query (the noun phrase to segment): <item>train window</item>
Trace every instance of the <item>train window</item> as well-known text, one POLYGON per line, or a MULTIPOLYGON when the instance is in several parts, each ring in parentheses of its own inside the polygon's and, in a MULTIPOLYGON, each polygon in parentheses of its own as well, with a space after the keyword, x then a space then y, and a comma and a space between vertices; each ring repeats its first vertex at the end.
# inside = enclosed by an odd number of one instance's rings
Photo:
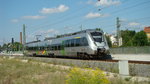
POLYGON ((43 50, 43 47, 39 47, 39 50, 43 50))
POLYGON ((34 47, 32 47, 32 50, 36 50, 36 48, 34 47))
POLYGON ((103 34, 99 32, 91 32, 91 35, 94 36, 101 36, 103 34))
POLYGON ((98 42, 102 42, 102 38, 94 38, 94 41, 98 42))
POLYGON ((71 40, 68 40, 68 47, 71 47, 71 40))
POLYGON ((54 48, 54 50, 57 50, 57 45, 55 45, 54 48))
POLYGON ((88 42, 86 38, 84 39, 85 45, 86 46, 88 46, 88 42))
POLYGON ((31 50, 34 50, 34 47, 31 47, 31 50))
POLYGON ((49 50, 49 47, 47 46, 46 45, 45 50, 49 50))
POLYGON ((33 47, 30 47, 29 50, 33 50, 33 47))
POLYGON ((42 47, 37 48, 40 50, 42 50, 42 47))
POLYGON ((51 49, 52 50, 54 50, 54 46, 52 44, 51 49))
POLYGON ((71 46, 70 45, 70 41, 68 39, 67 41, 67 47, 71 46))
POLYGON ((47 50, 50 50, 50 45, 48 45, 47 48, 47 50))
POLYGON ((59 43, 60 47, 60 50, 64 50, 64 47, 67 47, 67 43, 66 42, 68 41, 63 41, 60 45, 59 43))
POLYGON ((75 39, 71 39, 71 47, 74 47, 75 41, 75 39))
POLYGON ((33 50, 38 50, 38 47, 33 47, 33 50))
POLYGON ((94 41, 98 42, 102 42, 102 33, 98 32, 92 32, 91 34, 94 40, 94 41))
POLYGON ((58 45, 58 50, 61 50, 61 45, 58 45))
POLYGON ((88 42, 86 38, 85 37, 81 39, 81 45, 84 46, 88 46, 88 42))
POLYGON ((32 47, 29 47, 29 50, 32 50, 32 47))
POLYGON ((26 50, 29 50, 30 47, 29 48, 27 45, 26 50))
POLYGON ((45 48, 46 47, 42 46, 42 50, 45 50, 45 48))
MULTIPOLYGON (((69 47, 82 46, 87 46, 88 44, 88 42, 86 38, 85 37, 83 38, 74 39, 66 40, 64 45, 65 47, 69 47)), ((62 46, 61 45, 61 47, 62 47, 62 46)))
POLYGON ((74 42, 71 38, 71 43, 70 47, 73 47, 74 46, 74 42))
POLYGON ((31 50, 35 50, 35 47, 32 47, 31 50))
POLYGON ((54 46, 54 50, 57 50, 57 46, 55 44, 54 46))
POLYGON ((34 50, 34 47, 31 47, 31 50, 34 50))
POLYGON ((64 44, 65 47, 68 47, 68 40, 66 40, 64 44))
POLYGON ((31 47, 30 50, 34 50, 34 47, 31 47))
POLYGON ((80 39, 81 41, 80 37, 79 39, 76 39, 75 46, 80 46, 80 41, 81 43, 80 39))
POLYGON ((34 47, 31 47, 31 50, 34 50, 34 47))

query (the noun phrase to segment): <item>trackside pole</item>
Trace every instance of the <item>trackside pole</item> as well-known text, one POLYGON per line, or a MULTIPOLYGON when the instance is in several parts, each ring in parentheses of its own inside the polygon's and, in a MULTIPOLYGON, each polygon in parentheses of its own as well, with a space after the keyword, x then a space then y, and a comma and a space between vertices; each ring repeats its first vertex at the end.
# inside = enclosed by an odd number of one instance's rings
POLYGON ((25 24, 23 24, 23 55, 25 53, 25 49, 26 39, 25 26, 25 24))

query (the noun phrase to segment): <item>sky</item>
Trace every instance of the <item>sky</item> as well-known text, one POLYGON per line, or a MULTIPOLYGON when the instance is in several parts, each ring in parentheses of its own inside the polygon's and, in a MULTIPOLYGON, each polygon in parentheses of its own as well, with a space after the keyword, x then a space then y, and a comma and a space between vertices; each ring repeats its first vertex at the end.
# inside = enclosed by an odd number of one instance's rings
POLYGON ((36 40, 35 36, 37 35, 41 35, 42 36, 38 39, 42 39, 46 37, 50 37, 62 34, 80 31, 80 30, 100 28, 105 32, 109 33, 110 34, 115 34, 116 32, 116 18, 119 17, 121 26, 120 29, 122 30, 126 30, 126 29, 138 31, 143 30, 145 26, 150 26, 150 0, 0 0, 0 44, 11 42, 11 38, 14 38, 15 41, 19 42, 20 38, 20 32, 22 32, 24 23, 26 26, 26 36, 27 42, 31 41, 36 40))

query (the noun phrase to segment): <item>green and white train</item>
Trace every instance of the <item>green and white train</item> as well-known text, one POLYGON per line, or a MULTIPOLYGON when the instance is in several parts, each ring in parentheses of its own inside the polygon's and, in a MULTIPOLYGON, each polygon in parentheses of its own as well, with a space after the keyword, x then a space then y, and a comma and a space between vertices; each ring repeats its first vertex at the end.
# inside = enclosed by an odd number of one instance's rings
POLYGON ((106 38, 102 30, 92 29, 89 29, 85 30, 73 33, 68 34, 60 35, 56 37, 47 38, 43 41, 36 41, 30 42, 25 44, 26 50, 25 54, 30 55, 34 55, 32 56, 39 55, 56 56, 74 57, 85 58, 98 58, 106 56, 109 54, 109 46, 108 46, 106 38))

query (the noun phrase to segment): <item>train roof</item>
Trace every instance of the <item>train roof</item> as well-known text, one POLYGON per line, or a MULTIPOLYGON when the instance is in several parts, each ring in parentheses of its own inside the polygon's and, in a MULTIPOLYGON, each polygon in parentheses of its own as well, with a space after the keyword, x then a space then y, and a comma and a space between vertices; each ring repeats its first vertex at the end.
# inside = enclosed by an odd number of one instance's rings
MULTIPOLYGON (((88 32, 93 31, 99 31, 104 32, 100 29, 87 29, 85 30, 79 31, 77 32, 65 34, 61 35, 57 35, 56 37, 48 37, 44 39, 44 41, 51 40, 53 39, 65 37, 74 35, 88 32)), ((27 44, 40 42, 40 40, 38 41, 34 41, 26 43, 27 44)))
POLYGON ((40 40, 36 41, 34 41, 26 43, 27 44, 35 43, 40 42, 42 41, 40 40))
POLYGON ((84 30, 72 33, 65 34, 61 35, 56 35, 58 36, 54 37, 45 38, 45 40, 49 40, 59 38, 70 36, 78 34, 85 33, 88 31, 103 31, 100 29, 88 29, 84 30))

